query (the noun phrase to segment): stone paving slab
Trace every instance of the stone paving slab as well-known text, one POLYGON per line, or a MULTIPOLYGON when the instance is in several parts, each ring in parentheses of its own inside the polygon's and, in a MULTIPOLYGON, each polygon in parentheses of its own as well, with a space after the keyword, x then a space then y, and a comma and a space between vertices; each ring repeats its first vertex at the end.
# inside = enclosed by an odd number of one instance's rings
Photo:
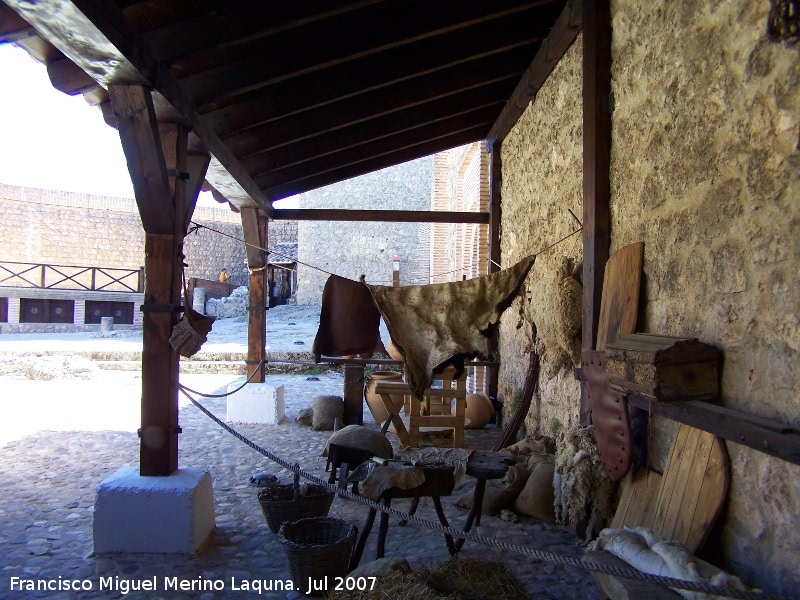
MULTIPOLYGON (((231 581, 264 581, 264 587, 289 578, 288 563, 276 536, 268 530, 254 490, 246 484, 252 474, 269 471, 289 482, 290 474, 217 426, 193 406, 184 404, 181 413, 180 466, 210 469, 214 482, 216 529, 198 556, 131 554, 92 555, 92 516, 95 486, 120 467, 138 462, 138 440, 134 430, 36 431, 7 441, 0 448, 0 598, 195 598, 205 600, 228 598, 286 598, 286 592, 233 590, 231 581), (66 579, 88 580, 94 588, 90 591, 11 592, 9 586, 11 577, 56 581, 66 579), (225 590, 201 591, 164 590, 165 577, 198 585, 205 580, 221 580, 225 590), (145 585, 155 576, 159 591, 126 591, 126 585, 145 585), (98 590, 101 576, 117 588, 98 590)), ((314 394, 341 394, 343 380, 340 374, 324 374, 310 380, 304 375, 278 375, 267 378, 274 385, 285 385, 287 419, 279 425, 235 425, 248 438, 326 479, 325 462, 320 455, 331 432, 316 432, 293 422, 298 410, 309 407, 314 394)), ((597 595, 597 588, 588 572, 534 561, 526 557, 467 542, 461 555, 468 558, 501 558, 524 583, 533 598, 583 598, 597 595)), ((583 554, 573 531, 522 517, 518 523, 508 523, 492 517, 484 517, 480 534, 514 543, 577 557, 583 554)), ((387 541, 386 556, 404 556, 416 567, 449 558, 442 536, 413 523, 403 528, 392 523, 387 541)), ((330 514, 362 527, 368 508, 352 501, 336 498, 330 514)), ((218 393, 225 390, 224 376, 198 375, 189 378, 193 389, 218 393)), ((467 431, 468 446, 489 448, 497 436, 497 430, 467 431)), ((442 499, 448 520, 455 525, 463 523, 466 511, 454 506, 455 496, 442 499)), ((224 419, 225 399, 205 399, 202 403, 224 419)), ((375 557, 376 524, 365 551, 363 563, 375 557)), ((31 407, 29 418, 35 419, 36 395, 16 400, 31 407)), ((436 520, 432 505, 420 506, 419 517, 436 520)), ((407 503, 397 502, 397 508, 406 509, 407 503)), ((80 382, 91 389, 94 381, 80 382)), ((372 421, 365 409, 365 422, 372 421)), ((59 382, 22 382, 40 384, 59 382)))

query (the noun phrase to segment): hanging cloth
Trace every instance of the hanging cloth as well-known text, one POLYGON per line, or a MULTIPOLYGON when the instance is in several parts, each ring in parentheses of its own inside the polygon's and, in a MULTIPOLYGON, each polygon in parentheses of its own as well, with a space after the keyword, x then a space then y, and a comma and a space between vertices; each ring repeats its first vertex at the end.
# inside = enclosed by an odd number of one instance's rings
POLYGON ((312 347, 312 352, 315 361, 319 363, 321 355, 332 356, 340 356, 367 353, 372 353, 383 348, 380 339, 379 326, 381 316, 369 292, 361 283, 332 274, 328 279, 323 289, 319 328, 312 347))
POLYGON ((500 315, 513 301, 535 261, 535 255, 530 255, 509 268, 489 275, 457 282, 419 286, 394 287, 369 285, 362 281, 371 294, 386 324, 394 344, 404 356, 408 383, 418 398, 422 398, 424 390, 430 386, 434 369, 449 364, 457 364, 467 357, 488 358, 490 339, 499 322, 500 315))

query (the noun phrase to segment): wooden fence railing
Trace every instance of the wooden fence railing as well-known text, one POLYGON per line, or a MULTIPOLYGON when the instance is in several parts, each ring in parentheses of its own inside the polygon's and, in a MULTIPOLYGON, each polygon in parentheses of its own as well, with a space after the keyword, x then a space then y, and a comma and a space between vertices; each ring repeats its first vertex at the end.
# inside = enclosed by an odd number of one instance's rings
POLYGON ((0 261, 0 287, 25 287, 47 289, 123 292, 144 292, 144 268, 134 269, 59 265, 36 263, 27 263, 7 261, 0 261))

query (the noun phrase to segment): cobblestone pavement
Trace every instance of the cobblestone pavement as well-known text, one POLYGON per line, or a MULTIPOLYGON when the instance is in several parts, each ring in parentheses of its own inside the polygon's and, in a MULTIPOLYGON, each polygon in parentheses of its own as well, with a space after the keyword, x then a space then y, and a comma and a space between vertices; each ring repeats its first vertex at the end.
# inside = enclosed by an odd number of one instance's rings
MULTIPOLYGON (((268 530, 253 489, 246 484, 251 475, 267 470, 288 481, 289 474, 214 424, 191 404, 181 409, 180 466, 209 469, 213 477, 216 512, 216 530, 198 557, 137 554, 92 555, 92 516, 95 488, 101 481, 123 465, 138 464, 138 441, 134 431, 38 431, 0 446, 0 565, 0 597, 91 598, 120 598, 123 590, 98 590, 99 577, 142 582, 156 577, 160 591, 130 592, 123 597, 131 600, 147 598, 254 598, 259 593, 231 590, 230 580, 287 580, 288 566, 277 536, 268 530), (93 581, 93 592, 11 592, 10 580, 13 576, 29 579, 87 579, 93 581), (183 580, 220 579, 225 581, 225 591, 187 592, 163 590, 163 577, 177 577, 183 580)), ((341 393, 341 375, 318 375, 319 381, 307 381, 304 375, 276 375, 269 380, 286 386, 287 419, 278 426, 238 425, 238 429, 252 440, 324 478, 324 462, 319 456, 330 433, 310 430, 293 422, 297 411, 310 405, 311 397, 320 393, 341 393)), ((533 598, 582 598, 597 594, 591 575, 579 570, 534 561, 468 541, 462 551, 462 557, 502 558, 524 583, 533 598)), ((578 557, 582 553, 573 531, 523 518, 516 524, 485 516, 479 533, 512 543, 578 557)), ((414 523, 402 528, 392 523, 387 541, 386 556, 404 556, 415 566, 448 559, 443 537, 414 523)), ((354 502, 336 498, 330 513, 362 527, 368 509, 354 502)), ((497 433, 492 429, 467 433, 468 447, 490 447, 497 433)), ((450 498, 442 499, 450 524, 462 524, 466 514, 450 498)), ((225 399, 206 399, 203 404, 224 418, 225 399)), ((203 387, 204 377, 215 383, 214 376, 194 376, 191 387, 208 391, 219 391, 203 387)), ((374 557, 376 526, 365 551, 364 562, 374 557)), ((420 517, 436 520, 431 505, 420 507, 420 517)), ((260 598, 286 598, 286 592, 264 592, 260 598)))
MULTIPOLYGON (((287 598, 286 591, 234 590, 231 581, 265 581, 265 586, 289 579, 288 563, 276 535, 269 531, 257 501, 256 490, 246 484, 252 475, 266 470, 289 482, 290 474, 229 434, 181 398, 180 466, 208 469, 213 477, 216 529, 197 556, 142 554, 92 554, 92 519, 96 485, 123 466, 138 464, 138 414, 141 382, 139 373, 103 371, 86 380, 28 381, 0 375, 0 525, 0 598, 124 598, 128 600, 180 598, 211 600, 226 598, 287 598), (11 577, 35 580, 81 580, 91 582, 92 591, 11 591, 11 577), (165 576, 189 583, 220 580, 225 589, 216 591, 180 591, 163 589, 165 576), (127 591, 124 585, 141 586, 156 578, 156 591, 127 591), (100 578, 119 583, 118 589, 99 589, 100 578)), ((330 434, 298 425, 294 419, 299 410, 310 406, 313 395, 342 393, 343 377, 331 372, 309 380, 307 375, 269 375, 268 383, 285 385, 286 419, 278 426, 240 424, 236 429, 256 443, 326 479, 324 458, 319 457, 330 434)), ((597 588, 588 572, 532 560, 520 555, 467 541, 460 555, 467 558, 502 559, 524 584, 532 598, 584 598, 597 596, 597 588)), ((583 552, 573 531, 522 516, 516 524, 485 516, 478 534, 516 544, 578 558, 583 552)), ((400 528, 393 518, 386 544, 386 556, 404 556, 415 568, 449 559, 443 536, 414 523, 400 528)), ((182 384, 207 393, 222 393, 229 383, 243 379, 235 375, 181 375, 182 384)), ((353 501, 336 498, 330 514, 363 528, 368 508, 353 501)), ((496 428, 466 432, 466 447, 490 448, 498 433, 496 428)), ((455 506, 456 495, 442 499, 447 518, 454 527, 463 524, 465 511, 455 506)), ((204 399, 203 404, 224 419, 225 399, 204 399)), ((367 545, 361 564, 375 558, 376 524, 367 545)), ((417 516, 436 521, 433 506, 422 504, 417 516)), ((392 506, 404 511, 408 503, 399 500, 392 506)), ((371 423, 369 412, 365 409, 365 423, 371 423)))

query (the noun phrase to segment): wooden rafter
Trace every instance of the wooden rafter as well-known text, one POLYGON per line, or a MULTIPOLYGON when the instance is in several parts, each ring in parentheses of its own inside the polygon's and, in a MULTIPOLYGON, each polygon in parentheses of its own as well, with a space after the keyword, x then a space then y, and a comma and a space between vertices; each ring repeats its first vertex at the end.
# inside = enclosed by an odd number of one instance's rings
POLYGON ((424 126, 389 136, 362 144, 303 163, 257 175, 254 180, 263 188, 268 188, 278 184, 299 181, 307 177, 307 173, 322 174, 351 166, 362 162, 365 155, 373 159, 386 155, 393 154, 466 131, 470 131, 479 138, 491 124, 493 116, 496 112, 496 104, 424 126))
POLYGON ((0 43, 14 43, 26 40, 37 35, 36 30, 24 19, 17 14, 14 10, 0 2, 0 43))
POLYGON ((437 139, 425 141, 401 150, 385 154, 381 156, 367 158, 360 162, 335 170, 320 174, 311 174, 306 178, 295 182, 283 183, 264 190, 265 194, 273 201, 306 191, 327 185, 366 173, 439 152, 479 140, 484 139, 488 124, 471 129, 449 134, 437 139))
MULTIPOLYGON (((415 135, 414 131, 421 127, 434 127, 438 123, 448 124, 452 119, 475 113, 483 109, 497 110, 503 101, 485 103, 474 108, 470 107, 461 112, 457 111, 444 117, 434 118, 426 122, 403 125, 400 119, 385 118, 354 127, 341 130, 332 134, 313 138, 272 150, 268 153, 259 154, 243 159, 242 163, 256 175, 305 163, 309 161, 358 147, 365 143, 378 142, 402 134, 415 135)), ((415 132, 421 134, 424 130, 415 132)))
POLYGON ((274 36, 266 44, 246 45, 238 49, 242 59, 235 63, 230 52, 223 55, 215 54, 198 64, 196 74, 186 75, 187 65, 178 65, 174 67, 190 87, 194 101, 201 104, 257 89, 300 76, 317 72, 350 62, 505 17, 548 3, 548 0, 536 0, 522 4, 505 0, 496 0, 490 3, 479 0, 463 0, 456 4, 427 4, 426 19, 419 19, 417 11, 410 10, 409 2, 392 4, 373 14, 356 13, 345 20, 339 19, 304 30, 306 35, 274 36), (342 36, 342 28, 360 32, 359 35, 342 36), (324 60, 320 60, 319 48, 328 48, 324 60), (269 60, 276 55, 283 56, 281 61, 269 60), (314 44, 308 44, 307 39, 314 39, 314 44))
POLYGON ((432 79, 440 85, 443 80, 449 80, 459 68, 480 69, 481 61, 505 64, 515 59, 514 51, 518 51, 530 56, 543 36, 532 30, 527 22, 514 19, 508 23, 502 22, 504 34, 502 39, 495 39, 488 26, 475 31, 455 32, 441 39, 429 40, 416 46, 416 51, 426 58, 423 65, 409 60, 399 49, 328 69, 323 72, 299 78, 266 88, 260 93, 238 97, 200 109, 208 123, 223 137, 241 130, 359 95, 395 86, 399 95, 410 86, 423 87, 432 79))
MULTIPOLYGON (((276 35, 317 22, 342 16, 348 13, 381 3, 386 0, 359 0, 334 6, 327 0, 307 1, 301 2, 273 3, 269 8, 269 21, 266 26, 262 19, 253 18, 254 3, 247 2, 231 3, 222 6, 210 1, 201 13, 190 12, 181 19, 177 15, 175 20, 157 27, 148 24, 149 19, 141 18, 145 39, 163 60, 174 61, 203 58, 203 54, 221 52, 240 44, 251 43, 257 39, 276 35), (192 17, 190 22, 185 21, 186 17, 192 17)), ((134 22, 138 21, 134 12, 130 17, 134 22)))
POLYGON ((492 144, 503 140, 527 107, 580 32, 582 25, 584 0, 570 0, 558 18, 554 27, 543 43, 488 135, 487 140, 492 144))
MULTIPOLYGON (((420 124, 445 116, 449 116, 491 103, 506 100, 515 82, 519 61, 509 61, 508 66, 493 70, 480 77, 475 77, 475 72, 465 71, 462 77, 454 78, 452 86, 443 91, 433 76, 430 81, 421 81, 398 90, 396 95, 382 90, 276 120, 225 139, 234 152, 245 158, 257 153, 265 153, 285 145, 334 131, 338 133, 344 128, 364 122, 372 130, 378 119, 385 117, 387 122, 394 123, 404 118, 406 123, 415 121, 420 124)), ((395 125, 395 130, 403 128, 395 125)))
POLYGON ((74 95, 82 93, 97 85, 94 79, 80 67, 68 58, 65 57, 58 60, 52 61, 47 64, 47 72, 52 86, 56 89, 68 95, 74 95))

